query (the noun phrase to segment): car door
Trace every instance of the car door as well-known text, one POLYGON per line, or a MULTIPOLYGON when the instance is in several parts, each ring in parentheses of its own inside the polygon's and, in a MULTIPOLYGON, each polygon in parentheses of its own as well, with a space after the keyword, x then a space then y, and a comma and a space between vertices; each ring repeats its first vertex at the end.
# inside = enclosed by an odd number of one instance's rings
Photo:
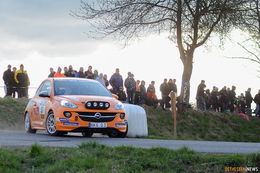
POLYGON ((35 110, 34 113, 34 118, 35 126, 43 128, 44 126, 45 118, 47 113, 46 112, 47 105, 48 105, 50 101, 50 97, 47 97, 51 95, 52 88, 51 81, 47 80, 48 81, 43 82, 41 88, 40 87, 39 92, 38 90, 34 99, 34 105, 33 105, 35 110))

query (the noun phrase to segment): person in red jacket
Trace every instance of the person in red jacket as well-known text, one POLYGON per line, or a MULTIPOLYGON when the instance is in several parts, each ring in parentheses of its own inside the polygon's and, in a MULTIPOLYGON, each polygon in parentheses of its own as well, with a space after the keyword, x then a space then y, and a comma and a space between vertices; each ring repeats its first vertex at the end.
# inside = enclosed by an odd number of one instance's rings
POLYGON ((54 75, 54 77, 67 77, 65 75, 60 72, 62 71, 61 66, 60 68, 59 66, 57 71, 54 75))
POLYGON ((147 100, 146 104, 149 106, 154 106, 156 108, 158 104, 158 100, 156 94, 154 93, 156 93, 154 85, 155 85, 155 83, 153 80, 147 89, 147 100))

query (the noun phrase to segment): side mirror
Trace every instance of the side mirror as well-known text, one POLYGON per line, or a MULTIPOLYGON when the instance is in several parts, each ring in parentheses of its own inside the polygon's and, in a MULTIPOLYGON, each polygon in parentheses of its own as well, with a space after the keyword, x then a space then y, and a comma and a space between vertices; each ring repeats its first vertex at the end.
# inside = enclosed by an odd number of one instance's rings
POLYGON ((115 94, 112 94, 113 97, 118 100, 119 97, 115 94))
POLYGON ((39 94, 40 97, 50 97, 50 96, 47 91, 41 91, 39 94))

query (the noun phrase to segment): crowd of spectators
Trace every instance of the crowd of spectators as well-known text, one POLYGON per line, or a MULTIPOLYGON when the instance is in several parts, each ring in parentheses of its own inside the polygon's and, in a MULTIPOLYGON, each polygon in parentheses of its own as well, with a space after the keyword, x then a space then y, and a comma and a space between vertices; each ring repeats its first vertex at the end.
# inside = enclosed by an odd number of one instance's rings
POLYGON ((30 85, 30 81, 26 70, 24 70, 24 66, 22 63, 19 70, 18 71, 16 67, 11 68, 13 67, 10 65, 8 65, 7 70, 4 72, 3 77, 3 78, 5 85, 6 96, 16 97, 16 93, 18 93, 18 98, 24 97, 28 97, 28 86, 30 85))
MULTIPOLYGON (((144 80, 135 80, 134 73, 128 72, 126 80, 124 80, 118 68, 116 69, 114 74, 110 77, 109 81, 107 74, 99 73, 98 70, 93 70, 91 65, 85 72, 83 67, 80 67, 78 71, 73 69, 72 64, 67 67, 63 67, 63 72, 61 67, 57 67, 57 73, 51 66, 48 77, 74 77, 92 79, 99 81, 103 85, 108 88, 110 84, 110 93, 116 94, 120 101, 132 104, 144 104, 155 107, 160 105, 164 111, 171 107, 169 93, 173 92, 177 93, 176 79, 164 79, 162 84, 160 86, 161 100, 157 99, 155 87, 155 81, 151 81, 146 90, 146 84, 144 80)), ((255 112, 258 117, 260 113, 260 89, 253 99, 250 88, 246 91, 244 96, 243 92, 238 96, 236 96, 236 87, 232 85, 231 89, 225 86, 220 90, 214 86, 210 92, 210 89, 206 89, 205 81, 203 79, 198 87, 196 96, 197 104, 197 108, 202 111, 209 110, 220 112, 232 112, 237 111, 251 115, 251 105, 253 101, 256 103, 256 108, 255 112)), ((24 97, 28 97, 28 87, 30 84, 29 77, 22 63, 18 71, 14 66, 11 70, 11 64, 4 73, 3 78, 6 89, 6 96, 16 97, 16 91, 18 94, 18 98, 24 97)))
POLYGON ((146 105, 157 107, 159 101, 156 95, 155 86, 155 82, 153 81, 150 83, 147 89, 146 88, 145 84, 146 84, 144 80, 140 81, 141 80, 135 80, 134 75, 133 73, 129 72, 128 71, 127 77, 124 81, 123 78, 118 68, 116 69, 114 74, 113 74, 108 81, 108 75, 101 73, 99 73, 98 70, 93 70, 92 66, 89 66, 87 70, 85 72, 83 67, 80 67, 79 71, 74 70, 72 66, 70 64, 69 68, 65 67, 63 69, 63 73, 61 67, 58 67, 57 71, 56 73, 52 67, 50 69, 50 73, 47 77, 74 77, 92 79, 99 81, 101 84, 108 88, 110 85, 110 92, 117 95, 119 100, 123 102, 126 102, 132 104, 148 104, 146 105))
POLYGON ((256 108, 255 112, 256 116, 260 116, 260 89, 258 92, 254 97, 252 97, 251 92, 251 88, 248 88, 244 95, 244 92, 237 96, 236 93, 236 86, 231 86, 233 87, 229 88, 225 86, 221 89, 219 90, 215 85, 210 92, 210 89, 206 89, 206 85, 204 80, 202 80, 197 89, 197 93, 196 97, 197 103, 197 108, 202 111, 206 110, 210 110, 218 112, 234 112, 234 111, 245 114, 249 115, 253 114, 252 113, 251 105, 253 101, 256 103, 256 108))

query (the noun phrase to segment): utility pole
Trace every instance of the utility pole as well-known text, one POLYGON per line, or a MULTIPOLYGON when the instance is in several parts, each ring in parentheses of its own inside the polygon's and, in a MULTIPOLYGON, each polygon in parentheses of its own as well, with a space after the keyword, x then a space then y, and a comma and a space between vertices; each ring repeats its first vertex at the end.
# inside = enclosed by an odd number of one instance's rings
POLYGON ((170 94, 171 98, 171 103, 172 113, 173 123, 173 127, 174 137, 177 137, 177 121, 176 106, 176 93, 172 91, 170 94))

